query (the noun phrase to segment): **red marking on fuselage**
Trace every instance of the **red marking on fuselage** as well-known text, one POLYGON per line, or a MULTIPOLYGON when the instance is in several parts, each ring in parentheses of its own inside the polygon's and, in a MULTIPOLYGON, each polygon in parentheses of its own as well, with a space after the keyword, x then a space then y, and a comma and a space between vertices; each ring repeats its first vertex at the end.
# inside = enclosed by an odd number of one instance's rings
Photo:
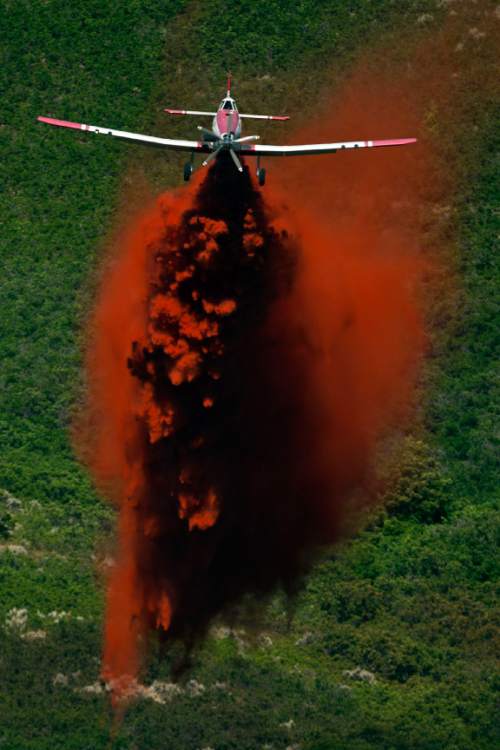
POLYGON ((240 117, 235 110, 219 110, 216 115, 216 121, 219 132, 221 136, 232 133, 234 134, 238 130, 240 117))

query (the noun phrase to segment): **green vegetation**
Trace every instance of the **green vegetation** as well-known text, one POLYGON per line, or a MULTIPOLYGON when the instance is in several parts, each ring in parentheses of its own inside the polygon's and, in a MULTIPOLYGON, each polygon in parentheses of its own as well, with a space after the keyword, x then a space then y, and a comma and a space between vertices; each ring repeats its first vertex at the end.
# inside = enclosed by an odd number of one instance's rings
MULTIPOLYGON (((85 472, 74 459, 68 433, 71 410, 81 390, 80 330, 91 296, 97 258, 117 211, 124 210, 123 185, 143 170, 156 189, 179 183, 179 157, 138 152, 125 145, 36 126, 37 114, 159 132, 185 132, 186 124, 160 121, 161 104, 211 106, 230 64, 245 103, 297 112, 300 104, 315 99, 334 68, 338 80, 365 46, 400 28, 428 34, 442 22, 447 3, 324 0, 187 3, 177 0, 130 0, 126 3, 1 0, 3 40, 0 79, 3 96, 0 210, 2 214, 0 308, 0 641, 0 748, 8 750, 90 749, 159 750, 298 748, 302 750, 489 750, 496 746, 493 698, 499 682, 494 660, 499 648, 494 606, 499 528, 498 513, 498 314, 499 259, 493 244, 499 233, 498 98, 481 99, 472 87, 460 105, 461 120, 452 132, 454 153, 459 153, 457 189, 450 197, 459 284, 455 305, 434 342, 435 356, 429 364, 427 401, 418 436, 406 436, 386 505, 351 542, 342 544, 317 565, 293 605, 293 619, 279 595, 267 604, 262 633, 249 622, 240 630, 215 629, 179 687, 168 686, 170 661, 151 656, 143 682, 150 688, 113 731, 108 700, 98 683, 102 623, 102 580, 113 513, 96 495, 85 472)), ((447 114, 429 108, 430 130, 448 127, 447 114)))

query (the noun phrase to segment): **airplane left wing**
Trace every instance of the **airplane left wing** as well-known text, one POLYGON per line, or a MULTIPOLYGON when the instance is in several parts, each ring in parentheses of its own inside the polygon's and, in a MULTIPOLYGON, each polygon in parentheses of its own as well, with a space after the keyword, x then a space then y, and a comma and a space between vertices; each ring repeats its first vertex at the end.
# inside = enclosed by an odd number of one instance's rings
POLYGON ((40 116, 36 119, 41 122, 56 126, 69 128, 83 131, 112 136, 125 140, 142 144, 161 148, 185 151, 208 153, 211 149, 207 145, 199 141, 194 141, 169 139, 117 130, 113 129, 62 120, 40 116))
POLYGON ((417 139, 413 138, 405 138, 401 139, 355 141, 331 143, 309 144, 286 146, 260 145, 250 145, 242 147, 239 151, 242 155, 269 156, 278 156, 309 155, 330 153, 334 153, 340 150, 347 149, 366 148, 405 145, 415 143, 417 139))

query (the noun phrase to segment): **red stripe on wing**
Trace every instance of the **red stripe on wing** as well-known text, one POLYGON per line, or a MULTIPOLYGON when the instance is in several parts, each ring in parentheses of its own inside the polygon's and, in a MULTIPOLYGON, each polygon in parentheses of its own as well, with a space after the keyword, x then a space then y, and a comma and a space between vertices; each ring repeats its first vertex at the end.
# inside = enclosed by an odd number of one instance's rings
POLYGON ((36 118, 38 121, 53 125, 81 130, 87 129, 87 125, 79 123, 51 118, 47 117, 40 116, 36 118))
POLYGON ((391 146, 404 145, 417 142, 417 138, 406 138, 402 139, 377 140, 373 140, 373 146, 391 146))

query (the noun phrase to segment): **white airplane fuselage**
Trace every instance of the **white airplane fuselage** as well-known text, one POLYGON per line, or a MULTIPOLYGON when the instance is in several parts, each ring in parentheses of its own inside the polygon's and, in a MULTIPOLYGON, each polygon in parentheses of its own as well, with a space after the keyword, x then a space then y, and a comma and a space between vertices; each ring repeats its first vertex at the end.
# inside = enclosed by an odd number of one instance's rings
POLYGON ((236 105, 235 100, 228 96, 222 100, 212 122, 212 130, 218 137, 229 140, 239 138, 242 130, 241 121, 236 105))

